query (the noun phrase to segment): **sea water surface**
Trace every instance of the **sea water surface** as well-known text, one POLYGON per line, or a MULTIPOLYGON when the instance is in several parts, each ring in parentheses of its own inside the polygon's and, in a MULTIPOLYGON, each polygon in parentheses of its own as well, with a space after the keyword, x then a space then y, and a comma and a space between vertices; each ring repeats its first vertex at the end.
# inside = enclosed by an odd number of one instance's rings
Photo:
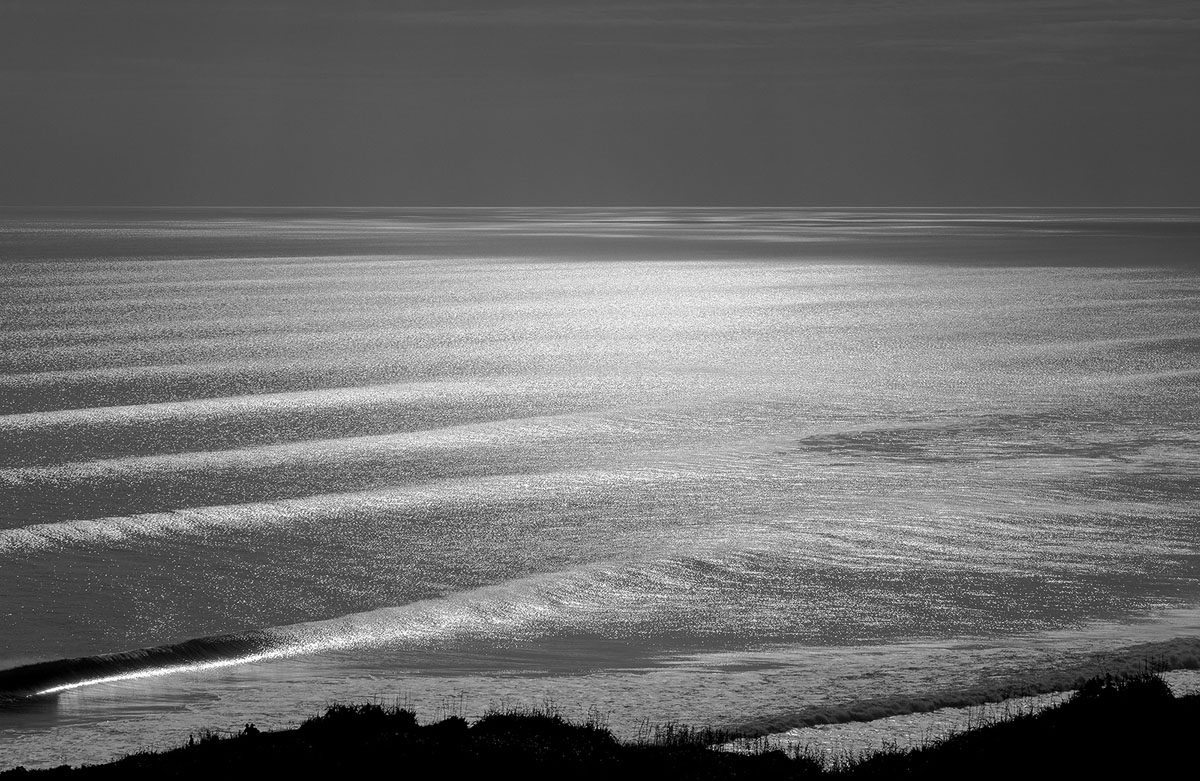
POLYGON ((373 699, 410 705, 425 719, 551 702, 567 716, 599 715, 624 737, 669 719, 759 732, 1001 698, 1022 688, 1069 688, 1074 676, 1143 658, 1179 668, 1200 659, 1200 210, 445 209, 200 210, 3 211, 0 228, 0 768, 103 761, 142 748, 181 745, 191 731, 293 724, 335 701, 373 699))

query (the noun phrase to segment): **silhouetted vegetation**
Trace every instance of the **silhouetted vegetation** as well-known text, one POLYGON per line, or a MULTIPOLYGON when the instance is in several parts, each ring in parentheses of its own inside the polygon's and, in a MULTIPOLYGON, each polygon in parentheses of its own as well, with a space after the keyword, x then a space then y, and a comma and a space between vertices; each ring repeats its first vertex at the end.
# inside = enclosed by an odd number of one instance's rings
POLYGON ((1107 676, 1088 680, 1073 698, 1059 706, 1033 715, 1022 715, 950 737, 930 747, 913 750, 881 752, 855 764, 848 774, 855 777, 974 778, 1056 777, 1083 778, 1103 777, 1142 778, 1166 777, 1194 763, 1194 742, 1200 722, 1200 695, 1175 698, 1161 677, 1150 673, 1124 677, 1107 676))
POLYGON ((292 730, 264 733, 248 723, 238 734, 226 738, 207 732, 178 749, 161 753, 138 753, 107 765, 34 771, 16 769, 0 777, 169 778, 334 777, 338 774, 460 777, 516 774, 524 778, 756 778, 787 779, 829 776, 884 778, 995 778, 1106 775, 1154 777, 1192 761, 1192 742, 1200 722, 1200 696, 1175 698, 1159 676, 1143 674, 1090 679, 1070 701, 1050 710, 1013 717, 916 749, 879 752, 826 771, 816 753, 770 751, 742 754, 711 749, 730 736, 710 730, 671 725, 646 730, 636 741, 620 742, 595 717, 584 724, 570 724, 551 709, 495 712, 470 725, 459 715, 421 726, 411 711, 374 704, 336 705, 292 730))

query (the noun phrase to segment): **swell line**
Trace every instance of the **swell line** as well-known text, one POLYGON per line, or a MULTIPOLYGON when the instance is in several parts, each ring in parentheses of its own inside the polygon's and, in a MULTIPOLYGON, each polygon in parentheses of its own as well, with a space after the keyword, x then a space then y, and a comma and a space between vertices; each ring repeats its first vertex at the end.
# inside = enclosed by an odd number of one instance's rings
POLYGON ((293 499, 185 508, 168 511, 38 524, 0 531, 0 554, 23 554, 79 547, 111 546, 171 536, 202 535, 217 529, 247 529, 309 525, 352 512, 367 510, 378 513, 403 511, 458 503, 503 502, 544 495, 567 496, 633 482, 661 485, 671 480, 699 477, 679 470, 646 469, 618 471, 593 470, 531 474, 496 475, 436 481, 416 486, 400 486, 362 491, 318 494, 293 499))
POLYGON ((259 661, 371 646, 427 647, 432 643, 453 643, 473 638, 496 641, 541 637, 552 633, 604 627, 608 633, 624 636, 696 588, 729 588, 737 579, 736 568, 723 561, 686 558, 588 565, 579 569, 548 573, 450 595, 336 618, 248 632, 199 638, 179 643, 117 653, 41 662, 0 671, 0 702, 53 694, 90 685, 186 672, 197 672, 259 661))
POLYGON ((533 389, 533 384, 522 384, 505 387, 494 382, 436 381, 417 383, 398 383, 239 395, 233 396, 140 404, 54 410, 13 414, 0 416, 0 433, 48 427, 90 425, 134 425, 183 420, 199 424, 212 419, 229 415, 249 415, 280 411, 307 412, 330 407, 355 407, 365 404, 385 402, 407 402, 477 394, 493 396, 527 394, 533 389))
POLYGON ((524 445, 534 445, 583 432, 616 434, 633 428, 614 418, 588 414, 565 413, 558 415, 535 415, 416 431, 363 436, 326 438, 232 449, 131 456, 64 463, 51 466, 12 467, 0 469, 0 484, 15 487, 42 481, 52 484, 144 474, 166 474, 201 469, 265 469, 298 462, 337 462, 350 457, 395 456, 444 448, 511 446, 518 435, 524 445))

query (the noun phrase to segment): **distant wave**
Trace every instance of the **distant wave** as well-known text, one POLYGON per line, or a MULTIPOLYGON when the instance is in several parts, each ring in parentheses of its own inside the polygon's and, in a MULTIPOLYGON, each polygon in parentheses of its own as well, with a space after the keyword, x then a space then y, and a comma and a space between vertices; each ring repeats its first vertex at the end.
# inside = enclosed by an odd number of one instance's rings
MULTIPOLYGON (((455 352, 433 343, 398 354, 393 343, 358 347, 337 357, 275 355, 221 360, 174 354, 145 365, 132 356, 113 365, 86 365, 95 362, 81 361, 82 366, 26 371, 8 371, 0 376, 0 412, 13 416, 81 409, 99 411, 183 401, 196 402, 270 394, 336 390, 350 388, 422 386, 428 384, 426 365, 413 359, 414 354, 437 365, 437 377, 449 387, 486 377, 492 392, 509 393, 508 386, 521 384, 519 369, 502 356, 455 352)), ((37 422, 37 418, 13 418, 11 424, 27 426, 37 422)), ((65 420, 73 425, 89 421, 65 420)))
POLYGON ((498 502, 549 494, 564 496, 629 482, 658 483, 699 477, 695 473, 655 469, 647 470, 605 471, 601 470, 489 476, 435 481, 419 485, 391 487, 364 491, 319 494, 283 500, 184 508, 170 511, 36 524, 10 529, 0 529, 0 554, 52 551, 75 547, 127 544, 160 537, 205 533, 214 529, 242 529, 315 523, 344 513, 370 511, 378 513, 402 511, 461 502, 498 502))
POLYGON ((267 393, 106 407, 94 407, 14 414, 0 416, 0 433, 55 427, 147 425, 167 421, 183 421, 198 425, 213 419, 235 415, 256 415, 284 411, 303 413, 330 407, 352 409, 368 404, 384 402, 408 402, 435 399, 444 404, 448 398, 487 396, 491 397, 520 395, 531 391, 531 385, 506 386, 499 382, 437 381, 420 383, 403 383, 267 393))
POLYGON ((240 470, 273 468, 296 462, 336 463, 349 458, 388 457, 443 448, 511 447, 517 441, 528 446, 547 440, 605 429, 617 431, 626 428, 619 420, 569 413, 560 415, 542 415, 483 421, 439 428, 359 436, 323 438, 219 450, 207 450, 149 455, 134 455, 105 459, 69 462, 52 466, 12 467, 0 469, 0 485, 14 488, 43 481, 56 485, 98 479, 135 476, 139 474, 160 475, 195 470, 229 469, 240 470))

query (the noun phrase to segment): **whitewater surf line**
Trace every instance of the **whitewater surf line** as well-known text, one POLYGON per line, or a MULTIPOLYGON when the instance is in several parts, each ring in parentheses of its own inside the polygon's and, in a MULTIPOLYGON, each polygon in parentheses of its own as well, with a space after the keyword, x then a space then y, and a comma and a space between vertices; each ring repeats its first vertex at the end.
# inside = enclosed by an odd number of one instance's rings
POLYGON ((190 640, 186 642, 116 653, 36 663, 0 671, 0 701, 45 695, 93 684, 214 666, 242 663, 255 657, 266 658, 263 654, 278 643, 277 639, 261 631, 242 634, 230 634, 190 640))

